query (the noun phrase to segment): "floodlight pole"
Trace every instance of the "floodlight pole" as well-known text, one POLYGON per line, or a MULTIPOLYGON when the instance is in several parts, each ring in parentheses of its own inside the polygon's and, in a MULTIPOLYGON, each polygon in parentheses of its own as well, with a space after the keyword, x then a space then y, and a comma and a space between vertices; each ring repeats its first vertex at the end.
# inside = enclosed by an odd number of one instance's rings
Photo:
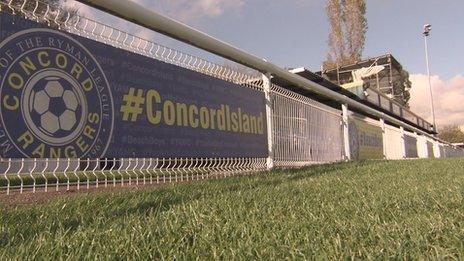
POLYGON ((430 99, 430 104, 432 119, 433 126, 435 133, 437 130, 436 123, 434 106, 433 97, 432 86, 431 82, 430 67, 429 62, 428 47, 427 38, 430 34, 431 29, 431 25, 427 24, 425 25, 424 26, 424 31, 423 31, 425 47, 425 54, 427 71, 429 87, 430 99))

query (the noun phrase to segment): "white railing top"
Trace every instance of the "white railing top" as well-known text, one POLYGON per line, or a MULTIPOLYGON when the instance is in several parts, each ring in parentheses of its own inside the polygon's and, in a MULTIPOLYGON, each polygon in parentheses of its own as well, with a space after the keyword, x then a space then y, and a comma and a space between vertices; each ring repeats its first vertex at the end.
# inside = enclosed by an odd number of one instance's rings
POLYGON ((262 89, 260 83, 253 80, 255 76, 236 70, 230 66, 218 64, 196 56, 151 41, 117 28, 100 22, 77 13, 72 13, 58 6, 51 6, 47 3, 40 0, 0 0, 0 10, 7 11, 13 14, 17 14, 31 20, 41 23, 84 37, 98 41, 139 54, 192 70, 224 80, 247 86, 256 89, 262 89))
POLYGON ((122 0, 76 0, 112 14, 131 22, 199 48, 254 69, 264 73, 269 73, 286 81, 290 84, 303 90, 319 94, 330 99, 357 109, 376 117, 382 118, 393 123, 406 128, 410 130, 428 136, 432 136, 427 132, 422 130, 414 126, 354 100, 344 95, 326 88, 321 85, 289 72, 285 69, 265 60, 255 56, 182 23, 145 8, 138 4, 132 1, 122 0))
MULTIPOLYGON (((317 93, 340 103, 349 105, 375 117, 379 117, 417 133, 425 135, 432 139, 445 143, 447 143, 416 127, 354 100, 344 95, 326 88, 316 83, 294 74, 269 62, 248 53, 188 26, 142 7, 135 2, 123 0, 76 0, 78 1, 93 6, 127 20, 168 36, 264 73, 269 73, 286 81, 290 84, 304 90, 317 93)), ((226 66, 220 65, 186 53, 155 43, 113 27, 77 14, 72 14, 55 6, 51 7, 46 3, 39 0, 0 0, 0 9, 18 13, 29 19, 55 26, 63 30, 134 52, 225 80, 257 89, 262 89, 261 83, 256 81, 255 76, 240 72, 226 66)))

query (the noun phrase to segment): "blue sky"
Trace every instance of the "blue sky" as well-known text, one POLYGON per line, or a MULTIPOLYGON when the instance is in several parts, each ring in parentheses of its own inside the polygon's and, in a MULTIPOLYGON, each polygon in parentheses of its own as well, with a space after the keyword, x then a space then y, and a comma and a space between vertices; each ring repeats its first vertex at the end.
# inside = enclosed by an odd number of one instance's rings
MULTIPOLYGON (((217 38, 232 44, 244 50, 284 67, 295 67, 304 66, 312 70, 319 70, 326 55, 329 28, 325 12, 325 0, 150 0, 133 0, 146 7, 184 22, 217 38)), ((371 57, 391 52, 412 75, 414 86, 414 96, 411 105, 421 116, 428 117, 428 102, 426 102, 426 80, 422 77, 425 72, 424 44, 422 34, 422 26, 426 23, 432 24, 432 33, 429 39, 429 47, 432 73, 436 79, 435 93, 448 93, 449 88, 459 93, 458 98, 464 99, 464 18, 464 0, 367 0, 367 8, 368 30, 364 53, 364 57, 371 57)), ((95 12, 88 8, 82 7, 82 13, 133 32, 161 43, 212 59, 206 54, 129 24, 95 12)), ((461 108, 437 112, 440 123, 455 123, 464 124, 464 105, 461 108), (450 112, 454 114, 452 120, 447 117, 450 112)), ((454 97, 443 97, 437 101, 439 111, 441 102, 445 103, 450 99, 458 99, 454 97)))
MULTIPOLYGON (((326 0, 188 0, 173 0, 156 1, 148 0, 136 0, 142 5, 189 24, 209 34, 254 54, 268 59, 281 66, 293 67, 302 65, 317 71, 325 58, 327 37, 329 29, 324 8, 326 0), (194 2, 210 6, 195 7, 194 2)), ((364 55, 370 57, 390 52, 413 74, 425 72, 424 50, 421 32, 424 23, 433 24, 432 34, 429 41, 432 71, 444 79, 449 79, 461 73, 464 66, 464 43, 464 1, 460 0, 367 0, 367 15, 369 28, 366 41, 364 55)))

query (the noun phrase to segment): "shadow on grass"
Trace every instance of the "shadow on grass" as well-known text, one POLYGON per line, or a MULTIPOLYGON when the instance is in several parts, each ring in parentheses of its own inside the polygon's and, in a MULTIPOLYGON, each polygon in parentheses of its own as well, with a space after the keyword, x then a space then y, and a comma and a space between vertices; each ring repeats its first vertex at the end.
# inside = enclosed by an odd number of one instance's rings
MULTIPOLYGON (((338 163, 323 165, 316 165, 295 169, 281 169, 270 172, 262 172, 247 176, 232 177, 218 180, 209 180, 202 182, 198 182, 178 184, 174 187, 153 189, 149 188, 142 192, 146 197, 134 206, 112 212, 113 215, 118 216, 146 213, 147 214, 155 211, 160 213, 167 211, 176 206, 200 199, 209 196, 219 196, 227 193, 244 192, 264 188, 274 188, 288 182, 293 182, 305 179, 327 175, 353 168, 355 166, 359 167, 384 163, 387 161, 364 161, 360 162, 338 163), (162 199, 158 198, 158 201, 152 198, 156 195, 161 195, 162 199)), ((126 192, 121 192, 123 197, 126 192)))
MULTIPOLYGON (((39 213, 53 204, 56 208, 69 202, 77 204, 94 205, 94 208, 98 208, 105 201, 121 202, 120 206, 113 203, 112 209, 106 214, 107 218, 119 218, 128 215, 147 215, 155 212, 159 214, 180 205, 206 197, 214 197, 229 193, 243 192, 263 188, 274 188, 282 184, 311 177, 323 175, 328 175, 334 172, 350 168, 352 164, 348 163, 337 163, 337 164, 310 166, 298 169, 282 169, 269 172, 262 172, 248 175, 236 176, 220 179, 214 179, 184 183, 169 183, 157 188, 150 187, 146 187, 134 189, 114 190, 93 195, 82 194, 71 197, 61 198, 60 195, 46 202, 40 203, 30 209, 34 209, 39 213)), ((80 222, 76 220, 69 220, 69 225, 62 224, 68 229, 73 229, 79 226, 80 222)))
POLYGON ((360 162, 339 163, 324 165, 316 165, 295 169, 281 169, 270 172, 264 172, 243 176, 176 184, 172 183, 162 187, 131 190, 105 192, 94 195, 82 194, 72 198, 58 198, 43 204, 24 206, 0 210, 0 219, 6 228, 13 228, 5 231, 0 231, 0 245, 20 245, 25 240, 32 240, 42 233, 45 225, 36 220, 44 220, 54 224, 49 230, 50 234, 60 231, 67 231, 64 233, 71 233, 82 227, 96 223, 100 226, 99 220, 109 220, 108 224, 117 219, 124 219, 130 216, 136 216, 143 219, 145 216, 152 215, 158 216, 180 205, 204 198, 218 197, 227 193, 246 192, 258 189, 265 189, 269 190, 283 184, 336 173, 352 173, 354 168, 373 166, 382 167, 388 165, 389 161, 364 161, 360 162))

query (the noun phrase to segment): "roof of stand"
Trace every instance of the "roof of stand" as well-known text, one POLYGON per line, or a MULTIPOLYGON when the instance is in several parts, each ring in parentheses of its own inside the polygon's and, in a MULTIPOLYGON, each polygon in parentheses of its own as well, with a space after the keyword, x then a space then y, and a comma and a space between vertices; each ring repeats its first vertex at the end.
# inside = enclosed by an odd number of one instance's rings
MULTIPOLYGON (((325 73, 337 72, 337 70, 349 71, 364 67, 368 67, 372 65, 374 63, 378 63, 379 65, 392 63, 392 67, 398 69, 402 69, 402 66, 395 57, 391 54, 386 54, 381 56, 370 58, 368 58, 364 60, 356 62, 356 63, 339 66, 339 68, 334 68, 322 71, 325 73)), ((321 74, 321 72, 317 72, 317 74, 321 74)))
MULTIPOLYGON (((433 133, 428 129, 424 128, 416 123, 415 122, 411 122, 391 112, 360 98, 356 95, 340 86, 335 84, 319 75, 310 71, 303 67, 298 68, 289 70, 292 73, 296 74, 321 85, 333 91, 343 94, 352 99, 365 105, 375 109, 383 112, 399 120, 406 121, 416 127, 421 129, 426 132, 433 133)), ((335 108, 340 109, 340 103, 330 99, 324 97, 313 92, 305 91, 300 88, 295 88, 294 86, 290 85, 283 79, 279 79, 277 76, 271 79, 273 83, 297 93, 301 94, 312 99, 335 108)), ((362 111, 351 108, 349 109, 353 111, 362 114, 366 114, 362 111)))

